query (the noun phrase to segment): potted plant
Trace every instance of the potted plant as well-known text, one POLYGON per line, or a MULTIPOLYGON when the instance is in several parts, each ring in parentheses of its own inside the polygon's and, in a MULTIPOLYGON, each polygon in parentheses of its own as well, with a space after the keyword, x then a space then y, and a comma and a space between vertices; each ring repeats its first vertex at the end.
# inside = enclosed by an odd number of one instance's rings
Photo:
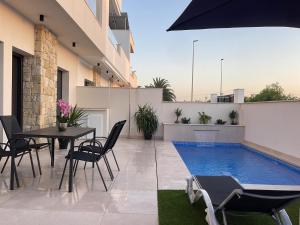
MULTIPOLYGON (((64 131, 69 127, 78 127, 82 125, 81 121, 86 117, 86 112, 81 109, 77 107, 77 105, 76 104, 74 108, 68 103, 62 99, 58 101, 58 106, 60 114, 61 115, 57 117, 58 121, 58 128, 60 131, 64 131)), ((66 149, 68 145, 69 141, 69 139, 65 138, 59 138, 58 140, 60 149, 66 149)))
POLYGON ((229 117, 231 121, 231 125, 238 125, 238 112, 234 110, 232 110, 229 115, 229 117))
POLYGON ((178 108, 177 108, 174 113, 175 113, 176 117, 176 119, 175 123, 179 123, 179 117, 182 116, 182 109, 178 108))
POLYGON ((61 99, 57 102, 59 113, 58 117, 57 115, 58 125, 58 130, 61 131, 65 131, 67 129, 69 116, 71 109, 71 105, 67 102, 62 99, 61 99))
POLYGON ((181 119, 181 122, 184 124, 190 124, 190 120, 192 119, 184 117, 181 119))
POLYGON ((199 120, 200 124, 208 124, 210 121, 212 117, 206 114, 205 113, 205 112, 200 113, 199 111, 198 115, 199 113, 199 120))
POLYGON ((68 120, 68 127, 80 127, 82 124, 82 120, 86 118, 87 114, 86 113, 83 109, 77 107, 77 105, 74 106, 76 107, 71 108, 71 109, 68 120))
POLYGON ((217 121, 216 119, 216 125, 222 125, 226 124, 227 121, 223 121, 222 119, 218 119, 217 121))
POLYGON ((143 106, 140 106, 139 104, 138 109, 134 116, 136 121, 137 127, 139 132, 143 132, 145 140, 150 140, 152 139, 152 135, 155 133, 158 127, 158 118, 153 108, 147 104, 143 106))

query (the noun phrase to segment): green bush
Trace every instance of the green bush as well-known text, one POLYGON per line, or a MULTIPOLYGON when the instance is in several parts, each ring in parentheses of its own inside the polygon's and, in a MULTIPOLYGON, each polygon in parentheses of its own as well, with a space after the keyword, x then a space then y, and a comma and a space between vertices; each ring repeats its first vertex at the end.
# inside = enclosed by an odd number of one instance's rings
POLYGON ((205 112, 200 113, 199 111, 198 115, 199 113, 199 120, 200 124, 208 124, 210 121, 212 117, 206 114, 205 113, 205 112))
POLYGON ((134 116, 136 121, 137 127, 139 132, 143 132, 145 139, 151 139, 153 134, 155 133, 158 127, 158 118, 153 108, 147 104, 143 106, 140 106, 139 104, 138 109, 134 116))

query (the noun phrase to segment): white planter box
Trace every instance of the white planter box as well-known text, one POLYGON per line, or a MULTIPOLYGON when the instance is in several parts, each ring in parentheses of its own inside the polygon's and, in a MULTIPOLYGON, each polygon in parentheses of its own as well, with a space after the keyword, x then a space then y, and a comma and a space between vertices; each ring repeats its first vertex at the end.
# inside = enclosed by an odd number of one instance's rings
POLYGON ((230 143, 241 143, 244 139, 244 130, 245 130, 244 126, 236 125, 218 125, 210 124, 206 125, 198 124, 183 124, 167 123, 163 123, 163 134, 164 140, 169 141, 192 141, 207 142, 230 143))

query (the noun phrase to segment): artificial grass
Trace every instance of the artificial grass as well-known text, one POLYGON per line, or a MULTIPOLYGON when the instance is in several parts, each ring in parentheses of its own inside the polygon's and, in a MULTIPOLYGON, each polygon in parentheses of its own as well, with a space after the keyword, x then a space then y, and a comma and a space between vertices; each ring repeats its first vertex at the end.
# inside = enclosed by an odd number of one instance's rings
MULTIPOLYGON (((200 201, 192 205, 190 203, 187 196, 184 191, 159 190, 158 195, 159 225, 207 225, 205 218, 206 215, 204 210, 206 209, 204 202, 200 201)), ((275 225, 274 220, 270 216, 266 215, 258 214, 254 214, 240 215, 227 215, 228 223, 230 225, 275 225)), ((299 224, 299 215, 300 201, 295 201, 286 208, 287 211, 293 224, 299 224)), ((222 219, 221 215, 217 215, 219 223, 222 224, 222 219)))

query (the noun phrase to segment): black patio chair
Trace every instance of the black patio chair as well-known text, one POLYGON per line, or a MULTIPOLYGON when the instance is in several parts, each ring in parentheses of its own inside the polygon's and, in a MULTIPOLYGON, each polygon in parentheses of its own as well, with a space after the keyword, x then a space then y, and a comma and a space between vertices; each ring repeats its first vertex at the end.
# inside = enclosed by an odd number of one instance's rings
MULTIPOLYGON (((35 174, 34 166, 32 158, 31 149, 29 146, 29 142, 23 139, 16 139, 15 142, 15 158, 17 158, 27 154, 29 154, 31 165, 33 176, 33 177, 37 176, 35 174)), ((9 158, 13 156, 13 153, 11 147, 12 147, 11 143, 0 143, 0 157, 1 159, 6 157, 6 159, 1 171, 1 175, 3 173, 9 158), (4 148, 2 147, 3 145, 4 147, 4 148)), ((19 182, 16 167, 14 169, 16 177, 18 188, 19 186, 19 182)))
POLYGON ((214 214, 219 211, 222 212, 223 218, 223 224, 227 225, 226 212, 238 212, 247 213, 253 212, 265 214, 272 216, 272 217, 278 225, 292 225, 292 224, 284 208, 288 204, 293 201, 300 198, 300 190, 293 190, 290 186, 286 188, 282 186, 279 188, 270 187, 269 189, 265 188, 247 189, 238 183, 233 177, 227 176, 195 176, 190 179, 188 179, 187 192, 192 203, 198 200, 202 197, 205 202, 207 207, 206 211, 208 215, 206 216, 208 224, 213 225, 217 225, 219 224, 214 214), (194 182, 198 188, 198 190, 195 194, 192 183, 194 182))
MULTIPOLYGON (((84 149, 86 148, 81 148, 82 151, 88 151, 92 148, 93 151, 98 152, 105 152, 105 159, 107 163, 109 171, 110 171, 111 178, 113 179, 114 175, 113 177, 112 171, 110 168, 108 160, 106 156, 107 153, 111 152, 117 167, 118 171, 120 171, 120 169, 115 155, 113 149, 125 124, 127 120, 123 120, 116 123, 112 129, 108 137, 96 137, 96 145, 91 145, 90 148, 84 149), (100 140, 105 140, 104 146, 100 140), (109 137, 112 140, 108 141, 109 137)), ((86 162, 84 168, 85 169, 86 167, 86 162)), ((81 143, 84 144, 84 143, 85 142, 81 143)))
MULTIPOLYGON (((23 131, 22 130, 15 116, 0 116, 0 119, 6 135, 8 140, 7 145, 11 145, 12 138, 14 133, 18 133, 23 131)), ((22 149, 27 148, 36 150, 36 154, 40 175, 42 174, 39 156, 38 150, 48 147, 50 152, 50 144, 49 139, 47 143, 36 143, 35 139, 31 138, 26 139, 24 138, 25 139, 20 139, 16 140, 16 149, 22 149)), ((18 166, 19 166, 23 158, 23 157, 27 152, 25 151, 21 156, 20 154, 20 159, 17 165, 18 166)), ((2 173, 4 169, 9 158, 8 156, 5 163, 1 173, 2 173)))
MULTIPOLYGON (((126 121, 121 121, 117 123, 116 123, 112 129, 110 133, 104 146, 98 141, 94 139, 83 141, 78 147, 78 151, 74 152, 73 152, 72 156, 74 161, 73 169, 74 167, 74 177, 76 174, 79 162, 80 161, 84 161, 85 163, 89 162, 95 164, 96 164, 98 170, 106 191, 107 191, 107 187, 102 175, 98 162, 102 159, 103 159, 106 165, 111 178, 113 181, 113 174, 106 156, 107 153, 112 150, 117 140, 126 121)), ((60 190, 62 185, 62 184, 67 164, 70 158, 70 154, 66 155, 66 160, 62 176, 59 187, 60 190)), ((115 157, 116 162, 117 164, 117 161, 115 157)))

